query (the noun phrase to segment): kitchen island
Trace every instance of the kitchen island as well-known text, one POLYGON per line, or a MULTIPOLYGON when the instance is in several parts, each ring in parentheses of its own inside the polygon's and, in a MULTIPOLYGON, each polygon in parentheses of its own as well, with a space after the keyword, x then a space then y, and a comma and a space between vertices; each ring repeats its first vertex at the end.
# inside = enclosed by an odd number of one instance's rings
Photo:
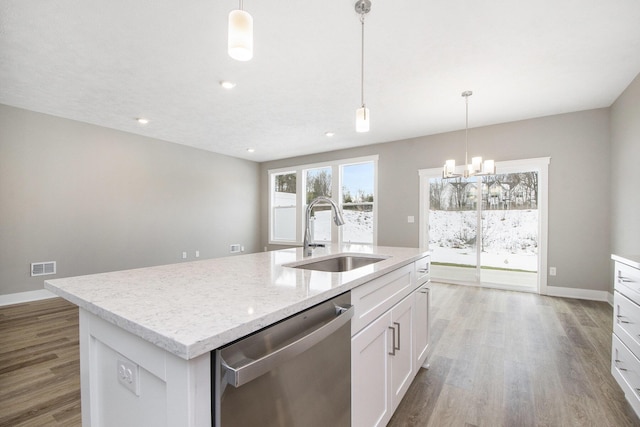
POLYGON ((354 245, 331 246, 316 249, 311 257, 303 257, 301 248, 290 249, 46 281, 44 287, 80 307, 80 334, 82 409, 83 425, 146 425, 211 426, 211 351, 331 298, 414 263, 427 255, 425 251, 414 248, 378 247, 354 245), (321 260, 339 253, 357 253, 385 257, 382 261, 348 271, 336 273, 292 268, 300 263, 312 259, 321 260))

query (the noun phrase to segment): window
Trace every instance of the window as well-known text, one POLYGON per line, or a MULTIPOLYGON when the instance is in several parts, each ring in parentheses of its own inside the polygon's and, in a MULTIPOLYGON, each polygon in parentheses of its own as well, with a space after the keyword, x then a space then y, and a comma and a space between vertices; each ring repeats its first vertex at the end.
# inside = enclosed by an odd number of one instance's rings
POLYGON ((330 205, 321 203, 314 206, 309 224, 313 240, 317 242, 340 243, 375 244, 377 240, 376 227, 377 155, 371 157, 352 159, 269 171, 270 182, 269 231, 269 243, 274 244, 301 244, 304 236, 306 206, 318 196, 327 196, 337 202, 344 214, 345 225, 339 228, 333 223, 330 205))
POLYGON ((271 204, 272 208, 272 218, 273 222, 272 227, 275 233, 273 236, 273 240, 286 241, 296 240, 296 219, 297 189, 296 185, 297 177, 295 172, 285 172, 271 175, 272 183, 271 187, 273 187, 271 204))

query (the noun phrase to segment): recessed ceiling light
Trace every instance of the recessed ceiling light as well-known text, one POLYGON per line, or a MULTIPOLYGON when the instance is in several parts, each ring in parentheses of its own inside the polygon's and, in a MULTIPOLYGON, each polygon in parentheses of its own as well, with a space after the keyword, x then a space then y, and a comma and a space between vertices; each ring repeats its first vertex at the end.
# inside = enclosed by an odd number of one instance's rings
POLYGON ((145 118, 136 118, 137 122, 143 125, 145 125, 149 123, 149 120, 145 118))
POLYGON ((228 81, 220 81, 220 85, 224 88, 228 90, 233 89, 236 85, 236 83, 228 81))
POLYGON ((246 151, 250 153, 256 152, 255 151, 255 149, 253 148, 247 148, 246 151))
POLYGON ((335 134, 334 132, 328 131, 326 133, 325 131, 325 136, 329 137, 333 137, 335 134))

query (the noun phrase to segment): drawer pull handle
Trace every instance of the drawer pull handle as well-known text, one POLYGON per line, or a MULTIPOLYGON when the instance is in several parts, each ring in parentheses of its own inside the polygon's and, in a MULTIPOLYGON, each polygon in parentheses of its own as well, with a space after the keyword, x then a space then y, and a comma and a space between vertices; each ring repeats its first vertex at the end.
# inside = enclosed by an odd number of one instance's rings
POLYGON ((429 271, 429 269, 427 268, 424 268, 416 270, 420 273, 428 273, 429 271))
POLYGON ((640 388, 636 388, 635 390, 637 394, 640 394, 640 388))
POLYGON ((618 366, 618 363, 622 363, 622 361, 617 359, 615 360, 616 368, 619 369, 621 371, 627 371, 627 369, 626 368, 622 368, 618 366))
POLYGON ((394 356, 396 355, 396 348, 395 344, 396 340, 396 332, 395 327, 390 326, 387 328, 391 329, 392 333, 392 350, 387 354, 394 356))
POLYGON ((625 277, 619 276, 618 278, 619 282, 625 283, 629 283, 634 281, 630 279, 625 277))
POLYGON ((622 323, 628 324, 631 322, 623 320, 620 319, 624 317, 625 316, 619 315, 616 316, 621 324, 622 323))
MULTIPOLYGON (((401 336, 400 327, 401 327, 400 323, 396 322, 393 323, 396 325, 397 325, 398 331, 398 345, 396 349, 394 346, 394 350, 400 350, 401 344, 401 336)), ((395 342, 394 345, 395 347, 395 342)))

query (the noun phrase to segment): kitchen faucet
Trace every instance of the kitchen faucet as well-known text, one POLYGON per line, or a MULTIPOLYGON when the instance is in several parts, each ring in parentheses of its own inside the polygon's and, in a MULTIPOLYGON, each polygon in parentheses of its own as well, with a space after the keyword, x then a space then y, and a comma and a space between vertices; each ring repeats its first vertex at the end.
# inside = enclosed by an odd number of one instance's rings
POLYGON ((306 227, 303 246, 304 256, 310 256, 314 247, 322 247, 325 245, 311 242, 310 223, 310 219, 313 207, 320 202, 325 202, 330 204, 334 212, 333 220, 337 226, 343 226, 345 223, 342 213, 337 205, 331 198, 324 196, 318 196, 309 203, 306 210, 306 227))

